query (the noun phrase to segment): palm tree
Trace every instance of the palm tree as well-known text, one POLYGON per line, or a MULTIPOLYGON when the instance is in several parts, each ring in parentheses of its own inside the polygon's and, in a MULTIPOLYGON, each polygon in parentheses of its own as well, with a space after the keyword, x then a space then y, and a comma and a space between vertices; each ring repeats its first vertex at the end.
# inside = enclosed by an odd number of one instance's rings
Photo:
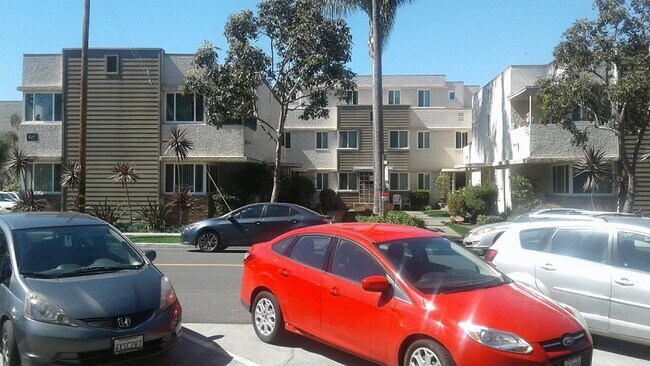
POLYGON ((9 154, 5 168, 8 172, 14 176, 17 182, 19 182, 21 177, 25 178, 24 179, 24 189, 27 189, 26 174, 29 167, 32 162, 28 157, 25 151, 14 145, 12 149, 9 154))
POLYGON ((604 160, 605 152, 601 148, 596 149, 591 145, 583 146, 583 155, 574 167, 574 177, 582 175, 586 177, 585 182, 583 185, 583 191, 591 191, 591 209, 594 210, 594 204, 593 197, 594 193, 598 188, 600 183, 606 182, 611 177, 611 165, 604 160))
POLYGON ((192 196, 188 189, 186 194, 182 188, 182 182, 180 162, 187 159, 189 150, 193 150, 193 142, 186 138, 186 130, 175 127, 172 127, 170 131, 166 147, 165 154, 172 151, 176 158, 177 163, 176 165, 178 174, 177 177, 177 183, 174 189, 174 196, 182 199, 176 200, 180 203, 179 218, 179 224, 182 225, 182 216, 185 206, 183 203, 183 197, 187 197, 192 196))
POLYGON ((128 188, 128 183, 135 183, 140 178, 136 171, 134 163, 126 161, 122 161, 115 164, 112 169, 113 173, 109 178, 112 182, 121 183, 125 189, 127 197, 127 203, 129 214, 130 223, 133 223, 132 212, 131 210, 130 199, 128 188))
POLYGON ((345 16, 353 11, 361 10, 369 16, 370 25, 369 46, 369 52, 373 62, 373 138, 375 142, 373 150, 373 177, 374 181, 373 212, 377 214, 383 214, 381 195, 384 188, 383 165, 383 153, 384 149, 383 132, 383 107, 382 78, 382 51, 388 40, 395 21, 397 9, 404 4, 412 3, 414 0, 325 0, 326 11, 334 15, 345 16))
MULTIPOLYGON (((80 176, 81 167, 79 163, 73 160, 69 160, 64 164, 60 182, 61 186, 67 189, 72 189, 78 186, 80 181, 80 176)), ((78 210, 78 196, 73 199, 73 204, 74 208, 78 210)))

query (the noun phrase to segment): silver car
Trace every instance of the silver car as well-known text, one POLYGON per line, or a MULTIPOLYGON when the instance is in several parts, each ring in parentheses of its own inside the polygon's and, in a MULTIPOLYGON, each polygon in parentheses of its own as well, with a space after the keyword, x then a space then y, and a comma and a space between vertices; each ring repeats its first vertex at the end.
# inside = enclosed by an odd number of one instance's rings
POLYGON ((142 253, 113 227, 99 219, 79 213, 58 212, 54 213, 16 213, 0 215, 0 313, 2 337, 0 346, 4 365, 61 364, 102 364, 120 361, 129 361, 161 353, 176 345, 180 340, 182 310, 171 283, 151 262, 156 254, 152 251, 142 253))
POLYGON ((650 345, 650 220, 644 218, 601 216, 598 221, 532 222, 515 224, 505 231, 486 254, 486 259, 511 278, 525 284, 557 301, 568 304, 582 312, 592 333, 644 344, 650 345))

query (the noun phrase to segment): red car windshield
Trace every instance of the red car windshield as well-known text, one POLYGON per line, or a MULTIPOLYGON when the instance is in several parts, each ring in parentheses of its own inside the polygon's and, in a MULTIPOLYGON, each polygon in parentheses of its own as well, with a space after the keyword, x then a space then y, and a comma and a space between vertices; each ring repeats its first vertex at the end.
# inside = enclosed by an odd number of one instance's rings
POLYGON ((509 283, 509 279, 477 257, 463 249, 459 246, 443 238, 434 237, 393 240, 389 242, 378 243, 378 247, 383 256, 390 262, 397 273, 405 280, 421 292, 429 294, 435 294, 466 291, 509 283))

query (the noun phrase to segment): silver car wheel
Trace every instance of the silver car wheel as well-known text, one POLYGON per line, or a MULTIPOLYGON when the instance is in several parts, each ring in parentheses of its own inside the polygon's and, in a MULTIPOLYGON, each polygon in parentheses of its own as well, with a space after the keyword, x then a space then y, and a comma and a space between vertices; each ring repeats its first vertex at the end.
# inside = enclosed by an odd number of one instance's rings
POLYGON ((269 336, 274 330, 276 326, 276 314, 275 309, 273 305, 269 299, 263 297, 257 304, 255 310, 255 325, 260 334, 265 336, 269 336))
POLYGON ((421 347, 412 352, 409 362, 409 366, 440 366, 442 365, 440 361, 434 352, 430 348, 421 347))
POLYGON ((200 250, 205 252, 214 251, 218 249, 220 245, 220 240, 217 234, 213 232, 207 232, 200 235, 198 241, 198 245, 200 250))

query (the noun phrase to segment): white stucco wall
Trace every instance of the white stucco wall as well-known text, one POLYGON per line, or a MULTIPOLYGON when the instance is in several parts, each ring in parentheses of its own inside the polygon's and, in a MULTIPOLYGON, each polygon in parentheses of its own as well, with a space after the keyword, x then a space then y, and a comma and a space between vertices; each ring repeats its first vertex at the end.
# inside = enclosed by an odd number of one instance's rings
POLYGON ((337 166, 337 135, 336 131, 317 130, 303 130, 294 130, 290 131, 292 144, 290 149, 285 150, 283 161, 298 165, 297 169, 316 170, 336 170, 337 166), (317 131, 328 133, 328 149, 322 149, 316 150, 316 142, 315 135, 317 131))
POLYGON ((61 122, 25 122, 20 124, 19 137, 19 144, 30 157, 39 158, 60 158, 62 155, 62 126, 61 122), (38 134, 38 141, 26 141, 26 137, 28 133, 34 133, 38 134))
MULTIPOLYGON (((227 157, 231 158, 238 157, 244 157, 244 130, 248 128, 241 126, 224 126, 218 129, 215 126, 203 124, 178 124, 164 123, 162 127, 161 157, 165 155, 165 141, 172 127, 177 126, 186 130, 186 138, 194 143, 193 149, 188 151, 188 159, 193 160, 208 157, 227 157)), ((166 155, 173 156, 173 152, 166 155)))
POLYGON ((191 66, 194 56, 193 54, 164 54, 163 59, 163 88, 167 90, 174 90, 178 89, 191 66))
MULTIPOLYGON (((572 136, 570 132, 564 129, 559 125, 551 124, 547 125, 531 124, 530 143, 530 158, 549 158, 578 159, 584 155, 582 148, 571 144, 571 140, 572 136)), ((591 127, 589 123, 576 124, 580 130, 586 129, 588 134, 588 143, 592 144, 596 149, 601 148, 605 153, 605 157, 615 159, 618 155, 618 142, 613 131, 595 128, 591 127)))
POLYGON ((52 91, 60 90, 62 87, 62 55, 24 55, 23 62, 22 88, 27 89, 41 87, 52 87, 52 91))

